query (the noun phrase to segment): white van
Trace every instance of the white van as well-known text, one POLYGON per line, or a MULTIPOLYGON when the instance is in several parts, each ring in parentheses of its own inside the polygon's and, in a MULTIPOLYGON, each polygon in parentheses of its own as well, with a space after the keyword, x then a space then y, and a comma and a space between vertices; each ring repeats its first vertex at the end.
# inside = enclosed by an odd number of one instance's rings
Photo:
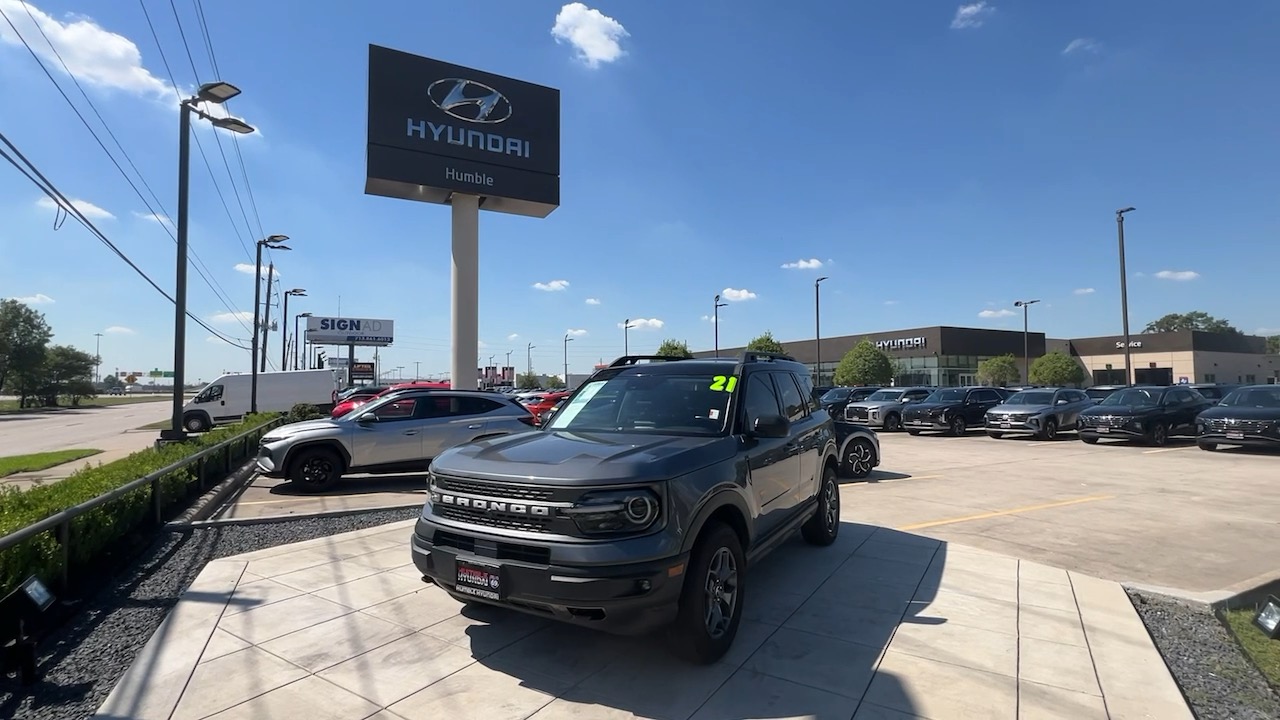
MULTIPOLYGON (((331 369, 258 373, 257 410, 261 412, 288 412, 295 404, 312 404, 327 414, 335 404, 335 397, 342 384, 344 371, 331 369)), ((187 432, 203 432, 217 424, 232 423, 240 420, 251 411, 252 374, 229 374, 218 378, 201 390, 183 409, 183 426, 187 432)))

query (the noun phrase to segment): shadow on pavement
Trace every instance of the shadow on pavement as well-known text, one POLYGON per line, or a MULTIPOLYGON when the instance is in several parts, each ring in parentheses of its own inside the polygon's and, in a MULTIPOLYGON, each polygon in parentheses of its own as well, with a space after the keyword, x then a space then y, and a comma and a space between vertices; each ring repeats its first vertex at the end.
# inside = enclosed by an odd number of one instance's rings
POLYGON ((839 538, 830 548, 811 547, 796 538, 750 568, 738 634, 733 647, 720 662, 707 666, 691 664, 668 653, 661 633, 643 637, 621 637, 553 621, 536 621, 536 629, 516 637, 510 630, 515 611, 474 603, 464 606, 462 614, 476 622, 465 631, 479 665, 518 681, 519 685, 561 698, 551 705, 577 704, 575 717, 607 716, 607 707, 644 717, 738 720, 745 718, 835 718, 909 716, 917 709, 906 686, 893 672, 881 668, 884 651, 902 625, 938 625, 948 621, 924 612, 935 598, 946 556, 946 545, 933 539, 845 521, 839 538))
POLYGON ((359 495, 383 493, 408 493, 421 494, 425 492, 427 484, 425 472, 408 474, 357 476, 346 477, 331 488, 323 492, 308 492, 300 491, 289 481, 283 480, 278 484, 271 487, 269 492, 274 495, 305 497, 326 497, 359 495))

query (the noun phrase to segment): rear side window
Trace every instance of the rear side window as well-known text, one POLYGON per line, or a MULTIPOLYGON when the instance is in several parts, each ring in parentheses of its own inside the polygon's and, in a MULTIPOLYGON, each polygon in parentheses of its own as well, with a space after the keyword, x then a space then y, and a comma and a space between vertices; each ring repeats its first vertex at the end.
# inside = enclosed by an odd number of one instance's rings
POLYGON ((763 416, 780 414, 780 404, 772 383, 767 374, 757 372, 748 376, 746 391, 743 396, 744 413, 743 417, 746 429, 754 428, 756 420, 763 416))
POLYGON ((819 398, 815 396, 814 386, 810 377, 806 375, 793 375, 800 388, 802 395, 807 401, 809 412, 816 412, 820 406, 819 398))
POLYGON ((503 406, 502 403, 487 398, 475 397, 461 397, 456 399, 456 409, 452 414, 461 416, 478 415, 489 413, 494 411, 503 406))
POLYGON ((772 373, 779 390, 785 414, 792 423, 804 418, 808 413, 808 405, 797 384, 792 373, 772 373))

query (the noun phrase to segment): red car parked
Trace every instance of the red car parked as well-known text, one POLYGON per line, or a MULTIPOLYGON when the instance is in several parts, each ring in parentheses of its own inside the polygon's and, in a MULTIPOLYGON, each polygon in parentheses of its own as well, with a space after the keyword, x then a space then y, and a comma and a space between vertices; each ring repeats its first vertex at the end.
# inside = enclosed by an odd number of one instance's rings
POLYGON ((331 413, 331 418, 338 418, 365 404, 371 400, 382 395, 402 389, 421 388, 450 389, 450 384, 446 382, 429 382, 423 381, 402 383, 382 388, 373 388, 374 392, 368 392, 356 391, 335 406, 331 413))
POLYGON ((542 419, 542 415, 553 407, 562 399, 567 397, 572 393, 566 392, 553 392, 539 396, 531 401, 524 403, 540 424, 542 419))

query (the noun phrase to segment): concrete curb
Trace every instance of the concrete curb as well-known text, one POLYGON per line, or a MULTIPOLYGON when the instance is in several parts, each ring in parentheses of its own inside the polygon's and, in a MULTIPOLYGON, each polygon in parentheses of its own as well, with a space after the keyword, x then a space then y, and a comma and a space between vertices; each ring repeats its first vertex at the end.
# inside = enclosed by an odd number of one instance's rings
POLYGON ((203 495, 189 508, 167 525, 190 525, 205 520, 220 508, 225 500, 230 496, 241 489, 255 476, 256 458, 251 458, 225 479, 203 495))
POLYGON ((1255 606, 1266 599, 1267 595, 1280 595, 1280 574, 1273 571, 1216 591, 1197 592, 1152 585, 1128 583, 1121 583, 1128 590, 1158 594, 1206 605, 1217 611, 1227 610, 1255 606))
POLYGON ((422 507, 422 501, 410 503, 404 503, 356 508, 348 508, 306 513, 261 516, 237 518, 201 519, 184 523, 186 527, 198 528, 245 525, 268 524, 305 520, 322 517, 338 517, 390 510, 412 508, 417 509, 422 507))

